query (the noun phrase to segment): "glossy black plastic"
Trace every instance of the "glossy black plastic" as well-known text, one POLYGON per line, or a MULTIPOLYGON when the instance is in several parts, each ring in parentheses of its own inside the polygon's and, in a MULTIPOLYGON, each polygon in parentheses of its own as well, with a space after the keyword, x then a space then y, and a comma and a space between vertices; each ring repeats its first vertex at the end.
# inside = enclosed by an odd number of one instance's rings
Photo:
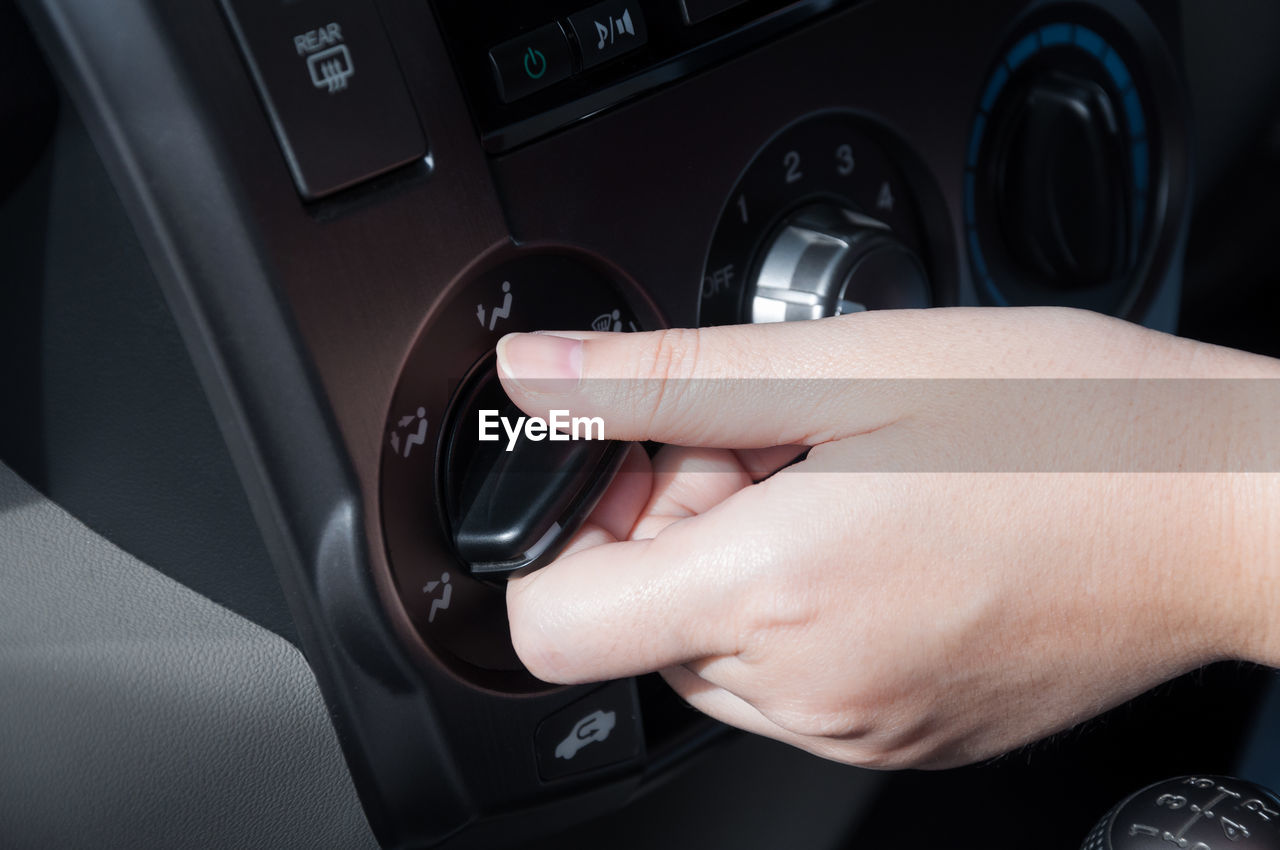
POLYGON ((491 363, 462 390, 455 403, 443 453, 446 505, 455 551, 473 575, 495 576, 543 567, 555 559, 590 514, 620 468, 630 444, 566 431, 553 440, 551 431, 536 441, 522 428, 512 439, 498 422, 517 423, 524 421, 524 415, 503 393, 491 363), (487 418, 492 441, 482 441, 477 438, 484 410, 501 418, 487 418))
POLYGON ((579 119, 725 59, 850 0, 743 0, 713 17, 702 16, 689 25, 677 3, 631 0, 633 4, 646 23, 635 33, 643 43, 626 50, 610 50, 598 63, 593 53, 594 43, 583 44, 573 24, 575 16, 594 8, 591 3, 571 0, 535 3, 486 3, 473 0, 435 0, 434 6, 448 39, 449 47, 486 147, 495 152, 507 150, 579 119), (572 37, 575 50, 574 74, 553 84, 522 88, 529 96, 514 97, 495 81, 489 56, 492 47, 557 24, 572 37))

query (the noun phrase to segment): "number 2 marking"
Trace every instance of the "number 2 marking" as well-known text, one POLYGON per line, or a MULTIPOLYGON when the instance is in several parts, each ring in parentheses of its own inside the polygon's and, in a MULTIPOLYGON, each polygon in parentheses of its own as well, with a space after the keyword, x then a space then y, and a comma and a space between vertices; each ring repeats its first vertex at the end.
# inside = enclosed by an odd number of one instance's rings
POLYGON ((785 154, 783 162, 786 169, 786 183, 791 184, 803 179, 803 174, 799 169, 801 162, 801 156, 795 151, 790 151, 785 154))

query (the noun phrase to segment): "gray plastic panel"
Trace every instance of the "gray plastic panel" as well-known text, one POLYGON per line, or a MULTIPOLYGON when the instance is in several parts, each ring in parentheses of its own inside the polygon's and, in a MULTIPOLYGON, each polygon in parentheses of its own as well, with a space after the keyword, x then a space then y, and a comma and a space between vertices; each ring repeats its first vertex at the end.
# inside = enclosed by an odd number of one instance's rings
POLYGON ((137 558, 221 605, 297 643, 298 639, 278 579, 183 340, 118 197, 78 115, 69 106, 60 110, 55 133, 42 159, 0 208, 0 394, 8 406, 0 419, 0 460, 85 524, 137 558))
POLYGON ((200 848, 375 847, 311 670, 294 645, 171 580, 99 537, 0 465, 0 728, 0 835, 5 848, 200 848))

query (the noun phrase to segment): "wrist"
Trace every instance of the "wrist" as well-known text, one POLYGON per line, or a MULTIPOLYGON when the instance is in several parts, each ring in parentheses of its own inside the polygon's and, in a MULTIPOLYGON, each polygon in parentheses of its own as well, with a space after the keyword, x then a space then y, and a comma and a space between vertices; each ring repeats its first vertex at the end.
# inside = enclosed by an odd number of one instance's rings
POLYGON ((1280 668, 1280 518, 1280 472, 1232 474, 1233 518, 1228 530, 1234 537, 1235 545, 1226 549, 1225 580, 1234 580, 1236 591, 1234 604, 1243 615, 1236 624, 1233 645, 1227 656, 1280 668))
POLYGON ((1183 520, 1199 531, 1192 534, 1193 545, 1185 554, 1193 560, 1185 566, 1202 580, 1191 583, 1198 597, 1191 602, 1207 627, 1206 660, 1236 659, 1280 667, 1280 427, 1280 361, 1183 339, 1174 342, 1180 356, 1173 367, 1175 374, 1208 382, 1197 401, 1207 418, 1200 428, 1188 429, 1204 442, 1195 451, 1205 453, 1198 459, 1189 459, 1188 467, 1214 471, 1178 477, 1186 482, 1183 520))

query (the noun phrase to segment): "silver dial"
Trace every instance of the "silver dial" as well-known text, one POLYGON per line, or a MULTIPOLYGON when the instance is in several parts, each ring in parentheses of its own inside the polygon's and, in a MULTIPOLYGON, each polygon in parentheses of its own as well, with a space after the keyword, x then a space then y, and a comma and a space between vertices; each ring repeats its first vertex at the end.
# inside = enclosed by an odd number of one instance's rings
POLYGON ((931 306, 929 281, 920 261, 913 252, 895 238, 886 223, 832 203, 816 203, 804 207, 787 217, 770 241, 752 286, 745 295, 745 320, 756 323, 814 319, 873 309, 919 308, 931 306))

